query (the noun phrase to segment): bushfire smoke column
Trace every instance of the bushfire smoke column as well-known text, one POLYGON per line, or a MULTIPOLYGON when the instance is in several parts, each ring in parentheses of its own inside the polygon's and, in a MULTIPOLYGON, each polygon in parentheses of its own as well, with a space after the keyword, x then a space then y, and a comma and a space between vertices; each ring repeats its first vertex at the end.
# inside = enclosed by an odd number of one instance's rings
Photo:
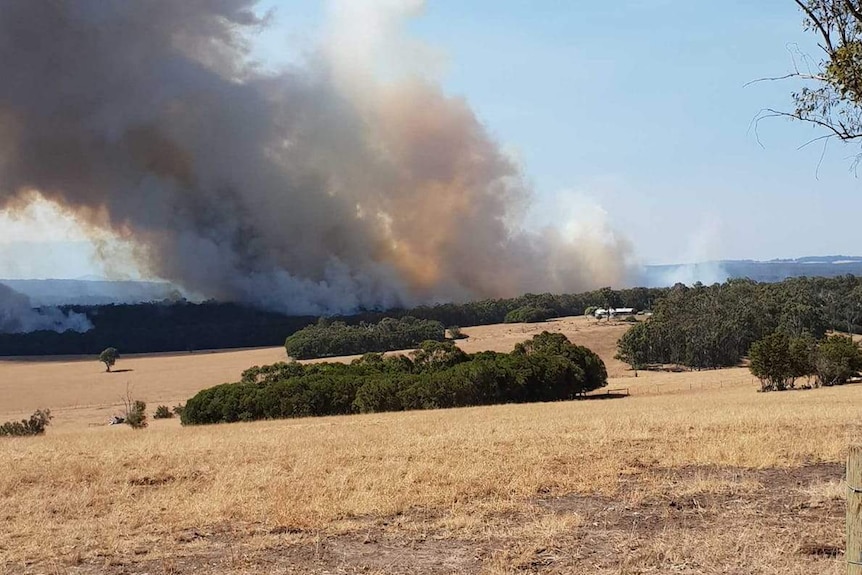
POLYGON ((356 309, 544 291, 574 291, 620 281, 626 244, 617 238, 572 242, 554 230, 526 232, 519 221, 530 196, 517 165, 500 151, 464 100, 446 96, 434 82, 408 69, 379 80, 374 60, 381 50, 408 41, 399 35, 400 23, 420 6, 416 1, 336 2, 330 7, 333 15, 359 10, 350 30, 335 19, 318 53, 305 65, 271 75, 249 65, 247 39, 262 23, 251 0, 151 0, 133 3, 124 0, 0 1, 0 209, 17 210, 38 194, 65 207, 92 227, 109 230, 136 243, 138 264, 148 273, 172 281, 196 293, 298 313, 345 312, 356 309))

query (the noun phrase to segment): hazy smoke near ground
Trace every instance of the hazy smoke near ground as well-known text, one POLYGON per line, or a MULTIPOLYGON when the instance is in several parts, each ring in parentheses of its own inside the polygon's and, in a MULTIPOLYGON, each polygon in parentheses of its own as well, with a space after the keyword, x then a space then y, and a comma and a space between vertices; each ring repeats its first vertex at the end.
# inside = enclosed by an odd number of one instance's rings
POLYGON ((619 282, 625 270, 626 244, 617 237, 571 236, 555 230, 525 231, 520 225, 531 196, 514 161, 502 153, 464 101, 446 96, 433 82, 403 69, 383 81, 374 60, 381 51, 398 52, 398 23, 420 4, 413 0, 345 1, 332 4, 333 24, 324 45, 302 67, 266 74, 249 65, 246 39, 262 25, 252 0, 28 0, 0 0, 0 209, 20 209, 37 193, 65 207, 95 229, 106 229, 134 243, 139 266, 148 273, 212 298, 247 302, 295 313, 330 313, 447 300, 510 296, 530 291, 575 291, 619 282))
POLYGON ((92 329, 93 325, 85 315, 74 312, 64 313, 57 308, 51 307, 36 309, 32 308, 29 298, 25 295, 17 292, 5 285, 0 284, 0 333, 26 333, 41 330, 48 330, 58 332, 72 331, 85 332, 92 329))

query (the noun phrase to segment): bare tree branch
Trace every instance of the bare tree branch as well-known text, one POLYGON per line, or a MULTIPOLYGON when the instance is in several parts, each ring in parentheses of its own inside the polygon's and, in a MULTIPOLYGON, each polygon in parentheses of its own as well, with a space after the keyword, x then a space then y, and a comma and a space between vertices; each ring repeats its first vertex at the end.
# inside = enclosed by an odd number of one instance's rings
POLYGON ((807 80, 822 81, 820 82, 827 81, 827 77, 817 75, 805 74, 798 72, 794 72, 782 76, 770 77, 765 77, 752 80, 743 84, 743 87, 747 87, 758 83, 770 81, 779 81, 794 78, 798 78, 807 80))
POLYGON ((828 122, 814 117, 803 116, 795 112, 782 112, 774 109, 767 108, 763 111, 770 113, 761 117, 763 118, 772 117, 782 117, 789 118, 810 123, 826 129, 832 133, 831 135, 835 136, 844 141, 849 141, 858 139, 862 139, 862 133, 852 133, 839 124, 840 129, 828 122))
POLYGON ((812 22, 819 30, 826 44, 826 49, 828 53, 833 54, 834 50, 831 37, 827 29, 805 3, 801 0, 794 0, 799 7, 803 10, 812 22))
POLYGON ((848 10, 853 16, 859 24, 862 24, 862 10, 853 3, 852 0, 844 0, 844 3, 848 10))

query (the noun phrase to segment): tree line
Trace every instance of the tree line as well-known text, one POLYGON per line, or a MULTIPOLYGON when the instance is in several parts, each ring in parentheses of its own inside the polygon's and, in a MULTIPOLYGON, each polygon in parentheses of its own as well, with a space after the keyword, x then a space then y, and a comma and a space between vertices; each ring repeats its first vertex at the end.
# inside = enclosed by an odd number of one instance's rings
POLYGON ((484 352, 467 355, 450 341, 427 341, 409 355, 385 356, 379 353, 369 353, 349 364, 323 363, 308 365, 290 362, 251 368, 243 372, 241 381, 202 390, 186 402, 181 414, 182 424, 207 424, 253 420, 485 405, 489 404, 568 400, 607 384, 607 373, 603 361, 589 349, 572 344, 563 334, 544 332, 518 345, 512 353, 484 352))
POLYGON ((696 284, 690 288, 678 283, 654 307, 652 316, 631 328, 619 341, 617 357, 637 369, 657 364, 674 364, 699 369, 717 368, 737 365, 748 353, 753 343, 773 333, 781 333, 790 338, 806 336, 819 341, 829 329, 858 333, 862 330, 862 282, 854 276, 842 276, 835 278, 792 278, 779 283, 759 283, 744 279, 736 279, 710 286, 696 284))
POLYGON ((791 337, 783 332, 777 331, 754 343, 750 350, 750 371, 761 381, 761 391, 779 391, 794 388, 798 379, 806 377, 805 388, 840 385, 846 383, 862 369, 862 351, 850 336, 837 335, 817 341, 808 334, 791 337))
MULTIPOLYGON (((234 304, 207 302, 201 304, 163 302, 136 305, 90 306, 68 306, 63 309, 84 313, 94 325, 94 329, 85 333, 34 332, 27 334, 0 334, 0 355, 97 354, 108 347, 115 347, 127 353, 174 351, 281 345, 287 336, 319 320, 314 316, 293 317, 234 304)), ((583 314, 588 307, 627 307, 658 312, 668 298, 682 299, 681 291, 724 290, 729 294, 714 297, 724 301, 742 298, 758 310, 767 305, 770 317, 786 315, 781 297, 803 306, 794 314, 798 315, 807 308, 815 308, 820 321, 827 329, 860 332, 861 283, 853 275, 836 278, 793 279, 777 284, 756 284, 747 280, 733 280, 719 286, 685 288, 680 284, 672 288, 638 288, 615 290, 608 288, 577 294, 530 294, 508 299, 490 299, 460 304, 451 303, 383 311, 362 311, 350 316, 329 318, 347 324, 376 323, 387 317, 398 319, 405 316, 441 322, 444 326, 474 326, 504 322, 510 313, 509 322, 583 314)), ((672 353, 669 349, 649 350, 642 343, 623 350, 636 362, 647 363, 664 359, 700 366, 727 364, 728 357, 697 358, 696 345, 685 351, 677 342, 672 353)), ((756 327, 758 337, 744 336, 737 347, 747 350, 751 343, 767 332, 756 327)), ((696 330, 692 335, 707 341, 718 328, 696 330)), ((723 317, 730 322, 758 325, 753 319, 723 317)), ((732 303, 746 317, 752 315, 745 305, 732 303)), ((665 310, 666 315, 685 315, 688 302, 681 313, 665 310)), ((693 321, 673 319, 675 325, 693 321)), ((660 341, 651 333, 648 342, 660 341)), ((701 302, 702 307, 715 306, 707 302, 701 302)), ((721 333, 733 333, 728 328, 721 333)))
POLYGON ((20 334, 0 334, 0 356, 53 355, 95 355, 112 346, 126 353, 145 353, 281 345, 287 335, 317 320, 316 316, 293 317, 236 304, 211 302, 195 303, 166 301, 157 303, 92 306, 64 306, 60 309, 86 314, 95 327, 85 333, 42 331, 20 334))
MULTIPOLYGON (((0 334, 0 356, 17 355, 84 355, 97 354, 109 347, 115 347, 126 353, 181 351, 283 345, 286 337, 319 320, 313 316, 291 316, 232 303, 203 302, 198 304, 187 302, 165 301, 141 304, 94 306, 62 306, 63 310, 85 314, 95 327, 86 333, 41 331, 24 334, 0 334)), ((578 294, 530 294, 508 299, 491 299, 462 303, 450 303, 411 308, 382 310, 360 310, 352 315, 327 318, 353 326, 363 323, 376 323, 386 318, 400 319, 405 316, 441 322, 445 326, 472 326, 502 323, 510 312, 524 308, 541 309, 541 317, 516 317, 520 321, 582 314, 587 306, 632 307, 645 310, 665 293, 667 289, 637 288, 618 290, 604 289, 578 294)))
MULTIPOLYGON (((579 316, 589 307, 623 307, 645 310, 651 309, 654 303, 665 296, 670 288, 650 288, 638 287, 625 289, 604 288, 576 294, 527 294, 515 298, 503 299, 489 299, 459 304, 449 303, 430 306, 422 306, 409 310, 409 315, 423 319, 434 319, 446 325, 468 326, 485 325, 508 322, 543 321, 552 317, 579 316)), ((391 310, 387 315, 399 314, 399 310, 391 310)))
POLYGON ((371 352, 381 352, 412 348, 427 340, 434 341, 443 341, 445 337, 445 327, 438 321, 417 319, 411 316, 404 316, 399 319, 385 318, 373 324, 363 322, 357 325, 349 325, 341 321, 331 321, 323 317, 315 324, 306 327, 287 337, 285 347, 288 356, 295 359, 308 359, 346 355, 355 355, 371 352))

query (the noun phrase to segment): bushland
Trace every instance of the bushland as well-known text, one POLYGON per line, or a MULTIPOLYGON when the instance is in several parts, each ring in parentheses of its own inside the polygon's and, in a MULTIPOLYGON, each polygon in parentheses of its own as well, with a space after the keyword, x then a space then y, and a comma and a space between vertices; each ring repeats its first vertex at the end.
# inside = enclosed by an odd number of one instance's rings
POLYGON ((181 415, 182 424, 205 424, 268 419, 472 406, 496 404, 570 400, 607 384, 607 371, 601 358, 585 347, 574 345, 562 334, 544 332, 517 346, 512 353, 484 352, 468 355, 450 341, 427 341, 409 355, 384 356, 380 353, 368 353, 349 364, 327 363, 304 365, 294 362, 251 368, 244 373, 241 382, 225 384, 203 390, 187 401, 181 415))

